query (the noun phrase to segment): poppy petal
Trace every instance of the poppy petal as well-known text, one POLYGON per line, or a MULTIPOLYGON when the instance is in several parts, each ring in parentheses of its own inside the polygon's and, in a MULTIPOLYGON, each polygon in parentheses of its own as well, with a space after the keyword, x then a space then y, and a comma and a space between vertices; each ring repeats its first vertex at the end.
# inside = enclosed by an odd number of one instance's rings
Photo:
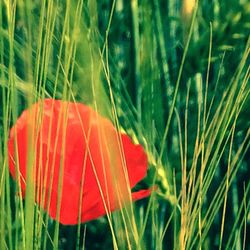
POLYGON ((44 99, 24 111, 11 130, 8 144, 9 156, 9 168, 14 179, 18 170, 21 177, 21 187, 24 198, 25 190, 26 169, 28 162, 30 148, 35 157, 33 162, 34 178, 36 186, 36 201, 53 219, 57 219, 58 202, 60 202, 59 222, 66 224, 77 224, 79 215, 82 223, 94 219, 120 208, 120 200, 124 204, 131 200, 135 201, 150 195, 151 190, 140 190, 131 194, 131 189, 141 180, 145 177, 147 170, 147 157, 141 145, 135 145, 127 135, 120 135, 111 122, 107 119, 101 116, 91 108, 83 104, 51 99, 44 99), (59 186, 62 183, 61 194, 59 197, 59 186))
POLYGON ((138 144, 139 145, 134 145, 131 140, 127 135, 123 134, 122 135, 122 140, 124 151, 128 172, 130 183, 131 188, 132 188, 140 181, 146 176, 147 170, 147 161, 147 157, 142 146, 138 144))
POLYGON ((132 197, 133 201, 136 201, 149 196, 151 194, 152 190, 153 189, 146 189, 138 191, 132 193, 132 197))

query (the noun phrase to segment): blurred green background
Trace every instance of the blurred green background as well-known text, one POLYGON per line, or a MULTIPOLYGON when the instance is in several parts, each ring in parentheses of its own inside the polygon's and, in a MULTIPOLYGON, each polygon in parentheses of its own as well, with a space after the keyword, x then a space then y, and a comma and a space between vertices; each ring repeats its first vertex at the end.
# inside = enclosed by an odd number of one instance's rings
MULTIPOLYGON (((24 109, 39 98, 50 97, 86 103, 96 108, 99 112, 113 121, 121 131, 125 131, 137 142, 141 143, 147 152, 149 160, 148 176, 138 187, 148 187, 155 183, 159 188, 154 198, 136 202, 135 209, 142 238, 142 249, 249 249, 250 222, 249 217, 249 171, 250 161, 249 140, 250 116, 249 55, 250 3, 243 0, 199 1, 196 11, 195 1, 175 0, 126 0, 52 1, 8 1, 0 0, 0 135, 1 141, 0 150, 1 204, 0 220, 5 221, 4 211, 8 203, 11 210, 8 221, 15 224, 17 204, 15 199, 14 184, 7 172, 7 143, 9 129, 24 109), (184 216, 200 219, 187 225, 185 246, 179 244, 184 216), (183 196, 185 192, 189 200, 186 215, 183 196), (214 199, 217 190, 222 190, 222 194, 214 199), (195 203, 200 197, 202 201, 199 206, 195 203), (184 168, 188 178, 184 179, 184 168)), ((105 217, 80 226, 80 245, 88 249, 112 249, 113 242, 107 221, 105 217)), ((77 226, 59 226, 59 249, 75 249, 77 240, 77 226)), ((18 227, 7 230, 4 221, 1 226, 2 246, 18 248, 18 227), (10 233, 15 240, 10 243, 10 233)), ((46 230, 53 236, 55 223, 50 221, 46 230)), ((118 240, 124 232, 119 232, 118 223, 116 230, 118 240)), ((121 249, 130 249, 121 244, 121 249)), ((54 247, 48 242, 47 248, 54 247)))

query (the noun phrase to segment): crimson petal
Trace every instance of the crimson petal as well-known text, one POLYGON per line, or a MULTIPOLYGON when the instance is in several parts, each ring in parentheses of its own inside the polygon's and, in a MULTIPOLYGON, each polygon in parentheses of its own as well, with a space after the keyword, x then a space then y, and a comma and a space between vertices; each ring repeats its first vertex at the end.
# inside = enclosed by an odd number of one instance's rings
POLYGON ((147 157, 141 145, 135 145, 129 137, 124 134, 120 135, 109 120, 101 116, 91 108, 83 104, 50 99, 45 99, 33 105, 29 109, 24 111, 11 130, 8 144, 9 156, 9 167, 11 175, 16 178, 16 169, 18 169, 21 179, 21 188, 24 198, 26 186, 26 170, 29 156, 33 154, 32 168, 36 190, 36 202, 47 211, 53 219, 57 218, 58 191, 60 173, 62 173, 62 184, 59 221, 64 224, 77 224, 79 215, 81 223, 95 219, 119 208, 131 200, 135 201, 150 195, 151 190, 140 190, 131 194, 131 189, 141 180, 145 177, 147 170, 147 157), (15 151, 15 144, 18 149, 15 151))

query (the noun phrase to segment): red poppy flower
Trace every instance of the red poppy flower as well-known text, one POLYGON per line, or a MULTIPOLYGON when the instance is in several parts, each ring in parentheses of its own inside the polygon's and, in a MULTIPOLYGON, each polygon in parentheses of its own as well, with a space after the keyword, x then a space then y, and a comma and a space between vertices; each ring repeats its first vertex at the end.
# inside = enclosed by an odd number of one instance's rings
POLYGON ((26 180, 26 168, 30 163, 36 194, 35 201, 54 219, 58 218, 62 224, 76 224, 80 218, 81 223, 97 218, 122 207, 127 203, 146 197, 150 194, 150 190, 142 190, 131 193, 131 189, 146 175, 147 167, 147 157, 141 145, 135 145, 127 135, 118 133, 110 121, 99 114, 89 107, 83 104, 51 99, 46 99, 33 105, 29 109, 24 111, 11 130, 8 146, 9 152, 9 167, 11 175, 16 178, 18 170, 20 177, 20 183, 23 197, 25 196, 26 180), (58 203, 60 211, 57 218, 58 203))

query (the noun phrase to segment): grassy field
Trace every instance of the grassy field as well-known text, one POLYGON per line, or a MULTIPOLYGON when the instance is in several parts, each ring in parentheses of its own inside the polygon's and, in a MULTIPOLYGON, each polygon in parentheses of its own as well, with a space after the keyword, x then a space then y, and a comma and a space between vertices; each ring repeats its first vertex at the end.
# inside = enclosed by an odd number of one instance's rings
POLYGON ((250 3, 246 0, 197 1, 193 0, 130 0, 87 0, 0 0, 0 249, 158 249, 250 249, 250 85, 249 81, 250 73, 250 3), (11 128, 25 109, 44 98, 51 98, 86 104, 111 121, 119 132, 128 134, 133 141, 142 145, 148 157, 148 175, 136 186, 136 190, 156 187, 149 197, 132 203, 132 213, 128 214, 122 209, 94 220, 74 225, 63 225, 49 216, 35 201, 35 190, 31 177, 27 178, 27 187, 24 199, 19 195, 21 188, 20 179, 13 179, 9 170, 8 143, 11 128))

